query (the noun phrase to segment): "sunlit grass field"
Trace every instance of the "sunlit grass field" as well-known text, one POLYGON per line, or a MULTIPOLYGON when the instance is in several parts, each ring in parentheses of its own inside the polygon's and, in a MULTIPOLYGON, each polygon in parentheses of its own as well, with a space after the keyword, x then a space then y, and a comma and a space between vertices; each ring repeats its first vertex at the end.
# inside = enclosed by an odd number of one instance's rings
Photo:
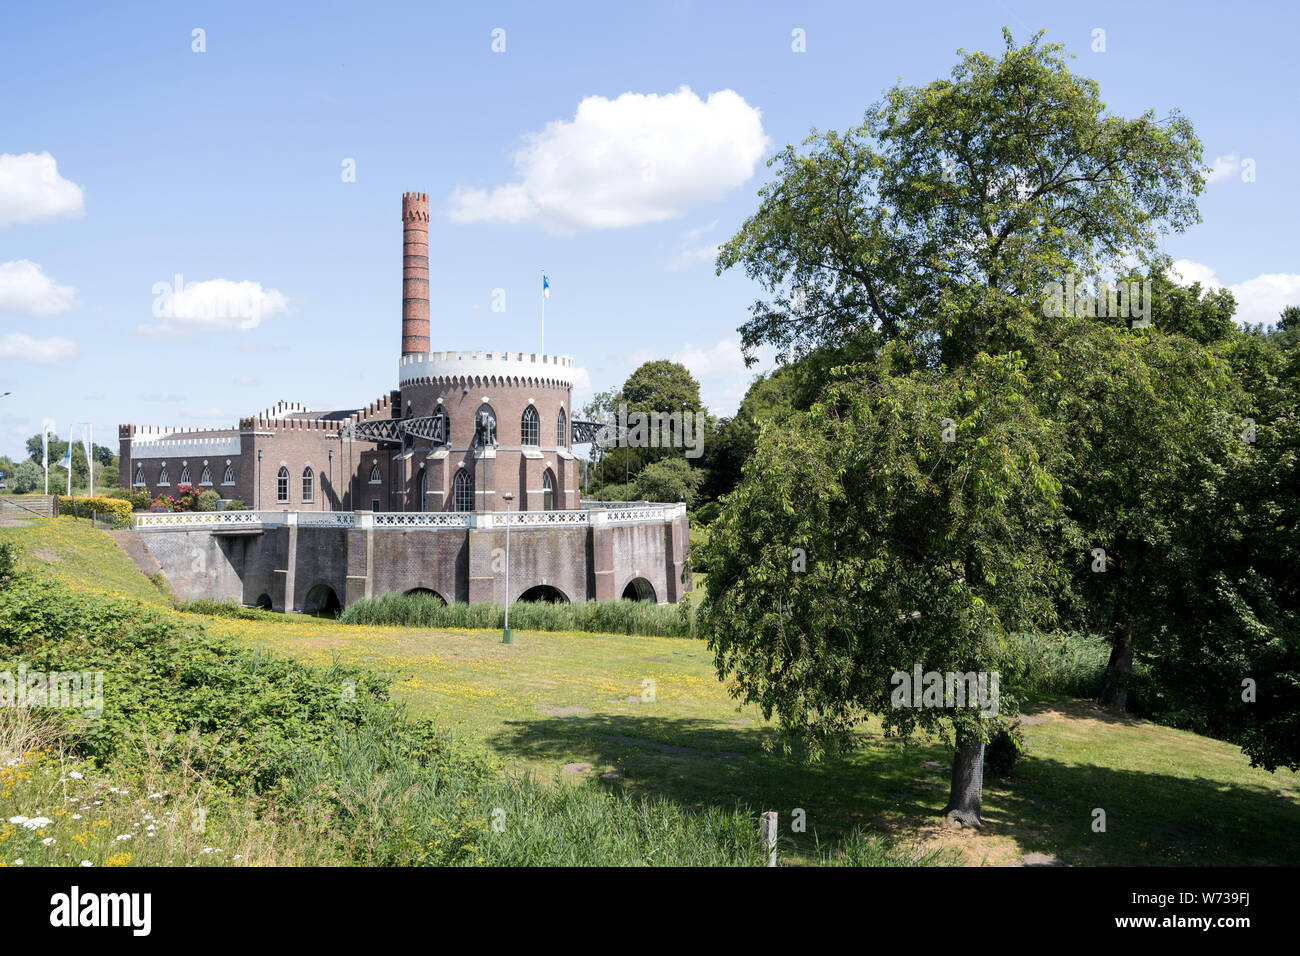
MULTIPOLYGON (((810 766, 769 746, 777 742, 771 726, 754 707, 739 707, 716 677, 708 649, 697 639, 516 631, 513 645, 501 645, 499 632, 348 626, 333 621, 289 615, 266 620, 200 619, 210 632, 322 665, 337 660, 379 669, 394 677, 394 693, 415 714, 426 715, 493 750, 505 764, 555 785, 624 788, 632 793, 665 796, 692 807, 735 807, 779 811, 788 852, 810 855, 814 839, 829 840, 856 824, 866 824, 905 842, 950 849, 968 864, 1060 862, 1071 864, 1294 864, 1300 861, 1300 781, 1294 773, 1253 770, 1236 746, 1097 710, 1087 701, 1056 699, 1034 709, 1022 727, 1029 749, 1011 780, 985 779, 984 829, 977 834, 944 830, 937 815, 947 798, 949 750, 936 740, 907 744, 881 737, 878 727, 863 726, 860 749, 810 766), (806 813, 807 833, 790 833, 789 823, 796 807, 806 813), (1095 809, 1105 810, 1106 832, 1093 832, 1095 809)), ((71 586, 166 605, 167 596, 138 572, 107 535, 67 518, 22 528, 0 528, 0 535, 18 538, 39 570, 71 586)))

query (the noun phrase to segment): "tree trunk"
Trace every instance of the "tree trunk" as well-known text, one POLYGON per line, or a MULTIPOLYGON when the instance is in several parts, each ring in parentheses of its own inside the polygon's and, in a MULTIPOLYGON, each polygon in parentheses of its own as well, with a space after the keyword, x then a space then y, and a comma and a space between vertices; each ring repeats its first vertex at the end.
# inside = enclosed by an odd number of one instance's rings
POLYGON ((950 798, 943 812, 949 825, 976 828, 981 827, 980 811, 982 795, 982 782, 985 745, 983 741, 958 732, 951 774, 950 798))
POLYGON ((1127 683, 1132 671, 1133 636, 1131 623, 1127 619, 1122 622, 1115 642, 1112 647, 1099 699, 1102 706, 1125 713, 1127 702, 1127 683))

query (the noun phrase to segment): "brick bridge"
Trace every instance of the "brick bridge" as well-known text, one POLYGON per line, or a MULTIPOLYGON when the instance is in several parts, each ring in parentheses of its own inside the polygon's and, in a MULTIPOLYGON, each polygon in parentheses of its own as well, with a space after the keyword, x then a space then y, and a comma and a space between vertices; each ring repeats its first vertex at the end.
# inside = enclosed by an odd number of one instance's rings
POLYGON ((625 597, 674 604, 691 585, 682 580, 689 534, 684 504, 650 504, 564 511, 486 512, 393 512, 241 511, 136 515, 134 535, 157 562, 173 593, 181 600, 228 600, 285 611, 319 612, 346 606, 360 598, 391 592, 429 591, 449 602, 505 602, 505 547, 509 528, 510 602, 533 598, 580 602, 625 597))

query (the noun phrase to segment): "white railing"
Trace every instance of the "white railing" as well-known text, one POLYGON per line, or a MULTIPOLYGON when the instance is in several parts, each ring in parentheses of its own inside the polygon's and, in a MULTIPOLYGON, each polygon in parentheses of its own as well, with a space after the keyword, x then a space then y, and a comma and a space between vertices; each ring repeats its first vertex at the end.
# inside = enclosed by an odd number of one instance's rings
POLYGON ((352 528, 356 526, 356 515, 352 512, 296 512, 297 525, 302 526, 352 528))
POLYGON ((223 512, 185 512, 138 514, 134 516, 135 527, 140 530, 181 527, 243 526, 286 523, 285 512, 235 511, 223 512))
POLYGON ((590 523, 589 513, 585 511, 549 511, 525 512, 493 513, 494 524, 517 526, 584 526, 590 523))
POLYGON ((358 528, 486 528, 510 526, 528 528, 626 524, 667 521, 684 516, 687 509, 681 503, 630 507, 557 511, 490 512, 377 512, 263 511, 187 512, 138 514, 134 515, 134 527, 140 531, 199 528, 280 526, 294 524, 301 527, 358 528))
POLYGON ((467 528, 473 525, 473 514, 466 512, 377 512, 371 514, 374 526, 379 527, 452 527, 467 528))

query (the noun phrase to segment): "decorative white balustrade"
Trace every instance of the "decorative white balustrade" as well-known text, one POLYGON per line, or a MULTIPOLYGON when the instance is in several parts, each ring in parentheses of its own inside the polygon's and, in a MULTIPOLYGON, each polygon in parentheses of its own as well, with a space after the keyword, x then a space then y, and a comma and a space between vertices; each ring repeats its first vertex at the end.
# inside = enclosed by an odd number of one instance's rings
POLYGON ((210 527, 285 524, 285 512, 233 511, 224 512, 187 512, 136 514, 133 518, 136 530, 153 530, 182 527, 210 527))
POLYGON ((473 514, 461 512, 377 512, 370 515, 375 527, 457 527, 464 528, 473 526, 473 514))
POLYGON ((685 515, 685 505, 679 503, 619 508, 560 511, 488 512, 338 512, 316 511, 248 511, 190 512, 135 514, 134 527, 140 531, 211 528, 258 528, 290 525, 350 529, 399 528, 488 528, 509 526, 526 528, 549 527, 578 527, 590 525, 614 525, 669 521, 685 515))

